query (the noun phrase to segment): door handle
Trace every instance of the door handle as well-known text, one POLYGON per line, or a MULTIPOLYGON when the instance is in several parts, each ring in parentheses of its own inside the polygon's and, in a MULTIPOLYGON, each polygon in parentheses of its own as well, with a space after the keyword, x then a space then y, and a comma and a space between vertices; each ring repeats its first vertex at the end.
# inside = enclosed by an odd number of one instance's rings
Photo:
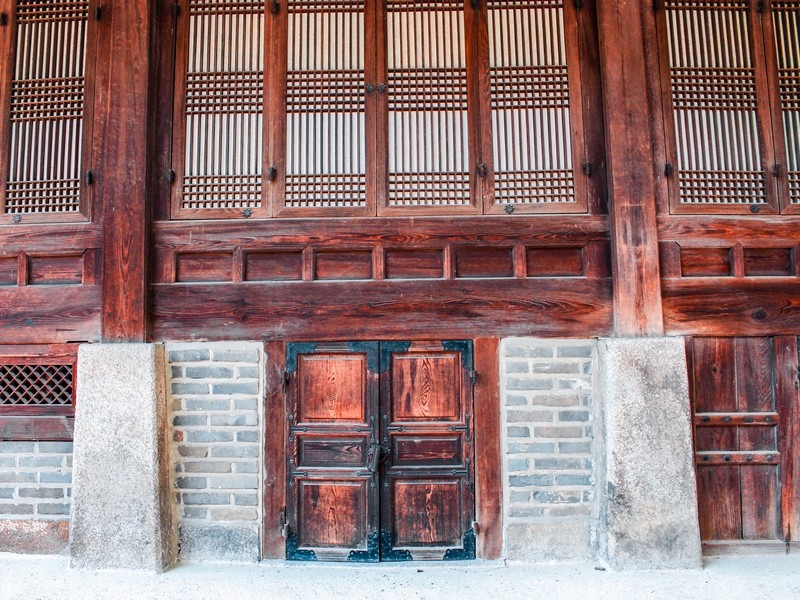
POLYGON ((373 444, 368 452, 367 467, 371 473, 377 473, 379 466, 389 455, 390 451, 387 447, 377 444, 373 444))

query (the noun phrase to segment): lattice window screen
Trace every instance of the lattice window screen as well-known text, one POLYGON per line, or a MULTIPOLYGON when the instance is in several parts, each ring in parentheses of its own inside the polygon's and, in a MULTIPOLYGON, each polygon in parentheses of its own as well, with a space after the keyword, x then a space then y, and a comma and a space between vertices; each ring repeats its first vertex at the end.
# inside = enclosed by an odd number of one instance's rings
POLYGON ((287 140, 285 202, 286 208, 327 208, 334 207, 363 208, 367 206, 366 175, 364 0, 291 0, 288 4, 287 122, 286 129, 287 140))
POLYGON ((748 2, 744 0, 728 0, 712 3, 705 0, 668 0, 666 4, 669 48, 669 57, 677 146, 680 205, 750 205, 767 203, 765 181, 761 165, 756 80, 748 31, 748 2))
POLYGON ((184 167, 180 204, 180 209, 251 209, 262 207, 263 88, 264 36, 264 2, 246 2, 226 0, 189 0, 188 5, 188 47, 185 77, 186 101, 184 167))
POLYGON ((0 364, 0 407, 23 406, 49 407, 58 406, 73 406, 73 365, 25 364, 0 364))
POLYGON ((388 0, 387 7, 388 80, 388 207, 443 206, 471 206, 468 141, 467 86, 465 43, 464 3, 460 0, 422 0, 412 3, 402 0, 388 0))
POLYGON ((800 205, 800 1, 773 1, 773 17, 776 40, 780 94, 782 105, 785 140, 787 151, 787 166, 791 205, 800 205))
POLYGON ((17 215, 75 213, 80 212, 83 125, 88 17, 88 1, 44 2, 37 0, 18 0, 16 7, 16 55, 11 86, 10 145, 4 214, 17 215))
POLYGON ((495 197, 498 204, 575 203, 575 177, 573 167, 569 104, 569 86, 565 42, 563 2, 548 0, 513 2, 490 0, 488 5, 491 101, 495 197))

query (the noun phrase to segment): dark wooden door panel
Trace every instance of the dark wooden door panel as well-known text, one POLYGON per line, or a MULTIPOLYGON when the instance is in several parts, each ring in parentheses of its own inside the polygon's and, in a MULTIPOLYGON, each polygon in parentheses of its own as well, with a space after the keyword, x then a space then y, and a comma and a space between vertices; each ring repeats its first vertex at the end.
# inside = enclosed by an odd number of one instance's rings
POLYGON ((286 388, 288 403, 288 441, 287 558, 294 560, 347 560, 356 555, 363 560, 377 560, 378 501, 374 491, 377 487, 376 476, 370 469, 370 458, 377 440, 376 420, 378 392, 378 345, 374 343, 351 344, 287 344, 286 388))
POLYGON ((701 537, 707 541, 730 540, 784 540, 790 537, 791 508, 794 504, 791 480, 791 469, 787 469, 787 452, 791 454, 790 435, 793 407, 797 402, 797 352, 785 352, 791 345, 783 338, 695 338, 690 343, 690 356, 701 537), (787 373, 793 373, 794 383, 787 383, 787 373))
POLYGON ((287 426, 287 558, 293 560, 356 560, 467 559, 475 556, 472 429, 473 391, 472 342, 288 344, 286 360, 287 426))
POLYGON ((388 460, 384 464, 383 496, 381 500, 381 552, 384 560, 474 558, 474 533, 472 526, 474 511, 472 428, 473 397, 472 384, 472 342, 435 342, 431 343, 396 344, 381 353, 381 386, 382 444, 390 449, 388 460))

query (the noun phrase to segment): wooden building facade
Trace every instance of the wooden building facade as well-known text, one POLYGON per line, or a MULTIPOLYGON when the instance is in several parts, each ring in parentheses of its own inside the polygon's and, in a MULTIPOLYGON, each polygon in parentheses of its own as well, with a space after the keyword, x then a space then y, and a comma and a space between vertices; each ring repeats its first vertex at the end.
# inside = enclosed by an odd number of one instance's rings
MULTIPOLYGON (((218 344, 260 344, 260 556, 267 557, 354 559, 502 557, 510 432, 502 414, 510 387, 500 354, 505 340, 679 339, 685 346, 701 536, 704 541, 758 540, 788 544, 800 537, 800 402, 798 395, 800 312, 800 3, 796 0, 273 0, 266 2, 223 0, 0 0, 0 439, 9 442, 70 441, 76 410, 79 345, 146 344, 201 349, 218 344), (437 517, 419 519, 432 504, 437 517)), ((173 397, 189 377, 186 366, 172 367, 173 397)))

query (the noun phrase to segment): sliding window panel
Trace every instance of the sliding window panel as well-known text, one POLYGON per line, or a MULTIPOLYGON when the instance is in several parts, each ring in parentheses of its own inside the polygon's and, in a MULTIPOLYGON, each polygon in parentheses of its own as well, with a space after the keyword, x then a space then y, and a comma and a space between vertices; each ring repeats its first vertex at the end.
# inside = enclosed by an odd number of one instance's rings
POLYGON ((173 189, 172 212, 174 218, 231 218, 269 215, 263 198, 263 160, 264 128, 263 109, 264 101, 263 80, 265 41, 265 2, 247 2, 224 0, 182 0, 177 32, 178 46, 176 55, 175 116, 173 142, 173 189))
POLYGON ((478 212, 477 127, 473 126, 478 107, 471 101, 472 70, 470 18, 466 14, 463 0, 421 0, 413 3, 405 0, 387 0, 385 7, 385 33, 385 69, 376 89, 387 128, 379 133, 379 149, 386 152, 385 190, 380 194, 379 211, 383 215, 438 214, 473 214, 478 212))
POLYGON ((289 0, 285 11, 279 11, 274 18, 280 51, 272 62, 278 71, 285 69, 278 81, 276 109, 271 115, 276 139, 269 166, 270 190, 275 215, 283 217, 318 216, 371 216, 375 214, 374 170, 374 100, 367 88, 367 77, 374 63, 374 50, 366 48, 366 34, 372 34, 375 15, 372 1, 356 0, 289 0))
POLYGON ((520 1, 490 0, 487 5, 488 15, 489 65, 492 142, 493 200, 486 212, 528 212, 569 213, 587 211, 584 128, 582 109, 576 10, 573 3, 548 0, 520 1))
POLYGON ((89 190, 91 181, 91 131, 97 24, 88 17, 95 4, 87 1, 48 2, 28 0, 7 1, 1 7, 6 24, 0 33, 0 49, 3 53, 0 69, 0 109, 3 121, 0 125, 0 189, 2 193, 2 223, 83 221, 89 218, 89 190))
POLYGON ((665 5, 666 48, 661 49, 667 53, 667 89, 671 90, 666 118, 673 120, 667 123, 671 185, 671 208, 673 213, 773 213, 777 211, 777 195, 772 167, 775 163, 763 46, 757 2, 750 0, 726 0, 712 3, 704 0, 666 0, 665 5))
MULTIPOLYGON (((800 212, 800 0, 781 0, 772 2, 772 34, 777 65, 780 113, 780 121, 783 126, 783 139, 775 141, 785 143, 785 163, 779 167, 778 171, 781 175, 785 174, 788 181, 788 201, 784 207, 787 212, 800 212)), ((765 41, 770 44, 770 40, 765 41)))

